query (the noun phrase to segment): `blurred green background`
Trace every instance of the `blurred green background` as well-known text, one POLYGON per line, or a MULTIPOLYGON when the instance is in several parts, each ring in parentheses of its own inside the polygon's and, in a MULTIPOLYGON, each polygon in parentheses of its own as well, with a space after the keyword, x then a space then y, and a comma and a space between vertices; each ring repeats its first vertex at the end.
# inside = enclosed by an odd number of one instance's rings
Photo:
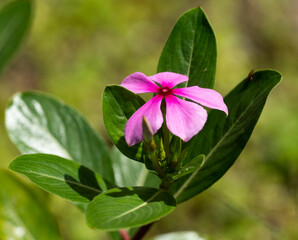
MULTIPOLYGON (((226 240, 247 239, 298 239, 298 110, 298 2, 294 0, 284 0, 276 1, 268 0, 210 1, 174 0, 125 0, 43 0, 35 2, 34 15, 31 28, 24 43, 0 76, 0 148, 1 152, 0 167, 6 169, 10 161, 19 154, 17 150, 9 140, 4 128, 4 111, 11 95, 19 91, 30 90, 44 91, 57 96, 76 108, 89 119, 93 126, 109 142, 103 123, 101 109, 101 95, 106 85, 120 83, 124 77, 138 70, 148 75, 155 73, 160 53, 173 26, 180 15, 187 9, 201 5, 204 9, 216 34, 218 47, 218 62, 215 89, 223 94, 227 93, 253 69, 274 68, 283 74, 283 81, 270 95, 261 117, 247 146, 235 164, 224 177, 211 188, 195 198, 181 205, 171 214, 154 225, 147 237, 167 232, 193 230, 212 239, 226 240)), ((67 201, 49 194, 46 198, 52 212, 57 218, 57 222, 64 239, 78 240, 109 239, 104 232, 92 230, 86 226, 83 214, 67 201)), ((10 1, 1 0, 0 7, 10 1)))

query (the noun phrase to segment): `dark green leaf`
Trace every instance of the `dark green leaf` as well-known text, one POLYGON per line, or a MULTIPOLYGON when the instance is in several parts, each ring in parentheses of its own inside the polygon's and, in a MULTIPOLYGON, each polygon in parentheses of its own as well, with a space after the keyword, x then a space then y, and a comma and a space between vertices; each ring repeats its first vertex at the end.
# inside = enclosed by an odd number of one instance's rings
POLYGON ((76 111, 62 102, 54 98, 44 94, 33 92, 18 93, 14 96, 6 110, 6 128, 11 139, 18 148, 23 154, 38 153, 45 153, 54 154, 74 161, 85 166, 98 173, 103 177, 111 182, 114 182, 114 177, 108 150, 105 143, 96 133, 82 116, 76 111))
POLYGON ((116 185, 120 187, 135 186, 142 186, 158 188, 160 182, 160 178, 156 175, 148 171, 144 164, 130 159, 125 156, 114 146, 111 156, 115 177, 115 181, 116 185))
POLYGON ((8 4, 3 7, 0 11, 0 73, 7 62, 11 57, 15 51, 16 51, 24 37, 24 36, 28 29, 30 24, 31 12, 32 5, 31 1, 27 0, 18 0, 20 1, 15 1, 8 4))
POLYGON ((181 16, 174 27, 167 41, 160 58, 157 71, 162 72, 166 71, 179 73, 189 77, 188 86, 192 86, 196 85, 202 87, 209 88, 213 88, 215 79, 216 61, 217 56, 215 35, 203 11, 200 7, 198 7, 188 11, 181 16))
POLYGON ((144 225, 157 220, 168 214, 175 209, 175 200, 169 193, 157 190, 157 189, 142 187, 136 187, 132 188, 118 188, 109 190, 94 198, 87 208, 87 221, 90 226, 95 228, 107 230, 113 230, 134 227, 144 225))
POLYGON ((138 161, 143 162, 143 144, 138 144, 131 147, 128 146, 124 138, 124 131, 127 121, 134 112, 138 109, 145 103, 143 99, 130 91, 120 86, 107 86, 103 94, 102 101, 102 107, 104 123, 107 131, 112 141, 123 154, 130 158, 138 161))
POLYGON ((199 155, 196 157, 180 169, 179 169, 177 173, 173 174, 169 174, 173 180, 177 180, 186 175, 190 174, 196 170, 198 170, 201 166, 202 165, 205 158, 205 156, 203 155, 199 155))
POLYGON ((72 201, 84 203, 88 202, 103 191, 107 190, 107 186, 102 178, 94 172, 89 169, 74 162, 54 155, 44 154, 30 154, 28 155, 21 155, 11 162, 9 168, 12 170, 25 175, 33 182, 42 188, 52 193, 72 201))
POLYGON ((59 233, 57 224, 53 216, 50 212, 46 203, 45 202, 43 197, 39 194, 38 189, 32 188, 26 185, 6 170, 0 170, 0 182, 2 183, 0 187, 0 239, 23 239, 38 240, 42 239, 47 240, 57 239, 58 240, 62 239, 59 233))
POLYGON ((254 73, 252 77, 244 80, 228 94, 225 100, 229 110, 229 114, 228 119, 222 111, 212 110, 210 113, 206 124, 202 131, 191 141, 188 151, 186 162, 200 154, 204 154, 206 158, 201 168, 195 171, 190 175, 183 178, 174 185, 172 190, 175 192, 175 196, 178 202, 184 201, 192 197, 206 189, 224 175, 227 170, 231 167, 245 146, 259 118, 269 93, 280 81, 281 77, 280 73, 269 70, 265 70, 254 73))

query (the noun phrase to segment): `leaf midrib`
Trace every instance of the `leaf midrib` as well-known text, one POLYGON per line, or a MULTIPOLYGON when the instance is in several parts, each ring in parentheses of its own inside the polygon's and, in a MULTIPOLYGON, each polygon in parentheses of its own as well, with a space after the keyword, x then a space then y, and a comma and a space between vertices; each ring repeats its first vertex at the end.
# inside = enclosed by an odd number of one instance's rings
MULTIPOLYGON (((198 13, 197 11, 195 23, 194 35, 192 44, 191 48, 191 52, 190 56, 189 61, 187 72, 187 77, 189 77, 191 66, 192 58, 193 60, 194 46, 196 41, 195 40, 196 38, 197 24, 199 11, 198 13)), ((185 87, 188 87, 189 79, 186 83, 185 87)))
POLYGON ((119 215, 114 217, 107 220, 106 223, 110 222, 116 219, 118 219, 124 216, 129 214, 130 213, 135 211, 145 206, 149 203, 157 196, 160 194, 161 190, 158 191, 147 200, 143 203, 123 213, 119 215))
POLYGON ((100 194, 101 193, 103 192, 98 189, 94 188, 87 185, 84 185, 78 182, 71 181, 63 178, 56 177, 46 174, 41 174, 36 172, 30 171, 22 171, 19 173, 26 173, 28 174, 40 176, 52 179, 61 181, 62 182, 70 183, 84 188, 88 189, 100 194))

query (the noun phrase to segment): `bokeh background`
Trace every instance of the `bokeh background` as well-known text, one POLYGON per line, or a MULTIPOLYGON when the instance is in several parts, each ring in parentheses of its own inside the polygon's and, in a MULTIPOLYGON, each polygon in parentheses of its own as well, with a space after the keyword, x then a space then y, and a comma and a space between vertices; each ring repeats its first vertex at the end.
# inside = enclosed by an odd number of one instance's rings
MULTIPOLYGON (((283 81, 270 95, 261 117, 247 146, 237 161, 224 177, 211 188, 193 199, 181 205, 171 214, 154 225, 147 238, 165 232, 194 230, 203 236, 221 240, 255 239, 259 240, 282 239, 298 239, 298 108, 298 0, 242 0, 234 1, 154 0, 43 0, 35 2, 34 15, 31 28, 24 43, 0 76, 0 168, 7 168, 9 163, 19 153, 7 137, 4 125, 4 111, 11 95, 19 91, 30 90, 43 91, 57 96, 77 109, 88 118, 93 126, 105 139, 109 141, 103 125, 101 106, 101 95, 106 85, 120 83, 125 76, 137 71, 150 75, 155 73, 160 53, 172 28, 180 15, 187 9, 201 5, 204 9, 216 34, 218 47, 218 62, 215 89, 225 95, 252 70, 274 68, 283 74, 283 81)), ((67 201, 49 194, 47 200, 65 240, 109 239, 105 233, 87 227, 83 214, 67 201)), ((10 1, 1 0, 0 7, 10 1)))

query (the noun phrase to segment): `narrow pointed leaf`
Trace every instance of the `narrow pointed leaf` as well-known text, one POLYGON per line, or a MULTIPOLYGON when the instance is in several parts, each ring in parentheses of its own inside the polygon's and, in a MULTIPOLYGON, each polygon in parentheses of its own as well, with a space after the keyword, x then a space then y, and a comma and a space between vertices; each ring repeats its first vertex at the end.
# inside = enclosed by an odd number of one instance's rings
POLYGON ((95 228, 107 230, 112 230, 135 227, 147 224, 151 222, 155 221, 168 214, 175 209, 175 199, 168 193, 153 188, 139 187, 134 187, 132 188, 117 188, 109 190, 98 196, 90 203, 87 209, 87 221, 90 226, 95 228))
POLYGON ((184 176, 188 175, 199 169, 202 165, 205 158, 206 157, 202 154, 203 155, 199 155, 192 160, 180 169, 179 169, 177 173, 171 174, 169 174, 173 180, 177 180, 183 177, 184 176))
POLYGON ((17 239, 40 240, 40 239, 49 240, 53 239, 58 240, 62 239, 60 235, 58 227, 54 217, 51 213, 44 199, 38 190, 27 185, 22 182, 7 170, 0 169, 0 182, 2 183, 0 187, 0 239, 17 239))
POLYGON ((17 0, 19 1, 14 1, 5 5, 0 11, 0 73, 7 62, 18 48, 24 37, 30 25, 30 21, 32 9, 32 2, 28 0, 17 0))
MULTIPOLYGON (((217 56, 215 35, 203 11, 200 7, 198 7, 188 11, 181 16, 174 27, 165 45, 160 58, 157 71, 160 72, 166 72, 166 71, 179 73, 188 76, 189 80, 186 84, 192 86, 196 85, 202 87, 209 88, 213 88, 215 79, 216 61, 217 56)), ((185 83, 180 85, 185 87, 185 83)))
POLYGON ((143 145, 142 143, 129 147, 126 142, 124 138, 124 131, 127 121, 135 111, 141 107, 145 103, 143 99, 130 91, 120 86, 107 86, 103 94, 102 101, 102 107, 104 123, 107 131, 111 139, 118 149, 125 155, 129 158, 142 162, 143 162, 143 145))
POLYGON ((244 80, 224 98, 229 110, 229 115, 227 119, 223 112, 212 110, 210 113, 206 124, 202 131, 191 141, 188 151, 186 162, 200 154, 204 154, 206 157, 202 167, 191 174, 180 180, 174 185, 172 189, 178 202, 184 201, 198 194, 209 187, 224 175, 227 170, 231 167, 245 146, 259 118, 266 101, 267 97, 270 92, 281 80, 281 76, 278 72, 270 70, 264 70, 253 73, 253 76, 244 80))
POLYGON ((23 154, 40 153, 45 153, 57 155, 74 161, 87 167, 96 172, 112 183, 114 180, 113 171, 111 165, 108 149, 105 143, 92 128, 84 118, 75 110, 57 99, 42 93, 32 92, 24 92, 15 95, 7 107, 5 119, 6 126, 9 136, 12 141, 23 154))
POLYGON ((102 178, 94 172, 87 168, 74 162, 54 155, 44 154, 31 154, 27 155, 22 155, 13 160, 9 166, 10 169, 14 171, 22 174, 28 177, 29 179, 40 187, 52 193, 60 196, 74 202, 86 203, 93 199, 96 196, 107 189, 106 184, 102 178))

